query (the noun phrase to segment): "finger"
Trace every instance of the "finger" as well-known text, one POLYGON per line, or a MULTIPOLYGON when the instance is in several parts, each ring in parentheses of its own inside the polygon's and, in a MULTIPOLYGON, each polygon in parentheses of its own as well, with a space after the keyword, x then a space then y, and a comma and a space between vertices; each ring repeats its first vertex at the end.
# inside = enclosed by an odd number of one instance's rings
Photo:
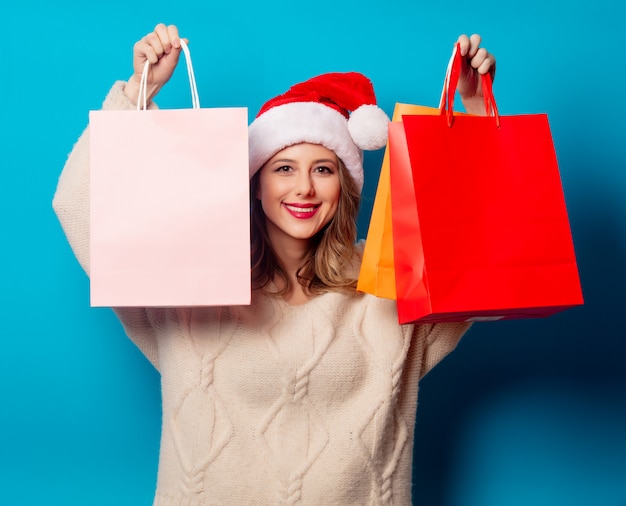
POLYGON ((471 57, 470 62, 471 67, 475 69, 478 69, 482 64, 485 60, 487 58, 488 54, 487 50, 484 48, 478 48, 473 57, 471 57))
POLYGON ((469 58, 473 58, 477 53, 479 49, 481 41, 481 36, 477 34, 474 34, 469 37, 469 41, 470 45, 467 55, 469 58))
POLYGON ((163 23, 159 23, 154 29, 154 33, 158 38, 161 46, 164 54, 168 54, 171 52, 172 44, 170 37, 169 30, 167 26, 163 23))
POLYGON ((180 49, 181 46, 180 41, 181 40, 179 35, 178 28, 174 25, 169 25, 167 28, 169 40, 171 41, 171 44, 174 49, 180 49))
POLYGON ((462 56, 466 56, 468 51, 470 47, 470 40, 468 36, 464 34, 463 34, 458 37, 457 42, 459 44, 460 50, 462 56))
POLYGON ((148 36, 146 36, 135 44, 134 49, 135 54, 139 57, 140 62, 144 59, 149 61, 151 65, 152 64, 157 64, 159 57, 152 44, 147 40, 148 36))
MULTIPOLYGON (((157 57, 157 61, 164 53, 164 49, 160 38, 154 31, 144 37, 143 41, 144 40, 147 46, 149 46, 157 57)), ((151 60, 150 63, 157 63, 151 60)))
POLYGON ((486 73, 495 63, 495 57, 491 54, 484 48, 479 48, 475 56, 471 59, 470 63, 471 67, 477 70, 481 74, 486 73))
POLYGON ((496 62, 494 56, 488 53, 486 57, 477 68, 478 74, 483 74, 490 73, 492 77, 495 77, 496 62))

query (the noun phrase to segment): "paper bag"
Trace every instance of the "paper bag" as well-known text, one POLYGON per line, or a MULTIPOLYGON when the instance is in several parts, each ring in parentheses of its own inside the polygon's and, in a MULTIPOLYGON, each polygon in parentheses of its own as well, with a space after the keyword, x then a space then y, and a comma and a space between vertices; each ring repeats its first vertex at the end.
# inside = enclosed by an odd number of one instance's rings
MULTIPOLYGON (((357 290, 384 298, 396 300, 395 273, 393 251, 393 244, 389 163, 389 144, 387 144, 383 159, 364 250, 357 286, 357 290)), ((392 122, 401 121, 403 115, 417 114, 434 115, 440 115, 440 108, 400 103, 396 103, 393 115, 392 122)))
POLYGON ((249 186, 248 171, 247 110, 243 108, 200 109, 188 51, 185 47, 195 108, 178 110, 100 111, 90 112, 91 215, 90 262, 91 302, 92 306, 193 306, 250 304, 249 186))
POLYGON ((452 116, 452 100, 461 63, 456 52, 447 90, 447 108, 439 115, 404 115, 401 122, 390 125, 390 174, 397 299, 400 323, 503 319, 547 316, 583 302, 576 260, 555 151, 546 114, 501 116, 496 107, 489 76, 483 76, 485 103, 491 117, 452 116))

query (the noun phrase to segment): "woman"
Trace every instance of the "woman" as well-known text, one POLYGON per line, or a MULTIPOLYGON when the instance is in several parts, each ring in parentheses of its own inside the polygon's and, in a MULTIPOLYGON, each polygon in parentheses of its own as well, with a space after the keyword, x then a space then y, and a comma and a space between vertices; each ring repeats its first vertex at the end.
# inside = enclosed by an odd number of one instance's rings
MULTIPOLYGON (((296 85, 285 94, 268 101, 250 127, 253 290, 251 306, 176 309, 150 308, 115 309, 127 333, 161 373, 163 417, 160 457, 155 504, 311 504, 320 505, 411 504, 412 441, 419 379, 451 351, 467 328, 467 324, 398 325, 395 302, 354 291, 360 261, 355 226, 362 180, 361 150, 384 146, 387 119, 377 107, 370 82, 359 74, 326 74, 296 85)), ((89 189, 89 129, 74 147, 60 178, 53 205, 83 269, 89 271, 88 193, 89 189)), ((104 102, 104 109, 134 109, 144 62, 149 59, 148 93, 151 100, 172 75, 181 50, 177 27, 161 25, 134 45, 134 73, 127 83, 117 82, 104 102)), ((495 70, 495 58, 479 47, 480 36, 458 38, 466 66, 458 88, 468 112, 483 114, 483 102, 477 74, 495 70)))

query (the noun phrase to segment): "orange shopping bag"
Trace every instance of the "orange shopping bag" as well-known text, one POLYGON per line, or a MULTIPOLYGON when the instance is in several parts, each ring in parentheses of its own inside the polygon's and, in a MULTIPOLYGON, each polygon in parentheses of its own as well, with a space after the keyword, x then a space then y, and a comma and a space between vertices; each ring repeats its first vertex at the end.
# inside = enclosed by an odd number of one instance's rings
POLYGON ((193 108, 180 110, 141 110, 131 111, 94 111, 90 112, 91 202, 91 262, 90 269, 92 306, 190 306, 250 304, 249 185, 248 170, 247 108, 200 108, 192 65, 187 47, 183 44, 192 90, 193 108))
MULTIPOLYGON (((384 298, 396 300, 396 288, 393 246, 391 194, 390 189, 389 144, 388 142, 384 155, 364 249, 362 261, 357 284, 357 290, 384 298)), ((400 103, 396 103, 393 114, 392 122, 401 122, 404 115, 440 115, 440 108, 400 103)))

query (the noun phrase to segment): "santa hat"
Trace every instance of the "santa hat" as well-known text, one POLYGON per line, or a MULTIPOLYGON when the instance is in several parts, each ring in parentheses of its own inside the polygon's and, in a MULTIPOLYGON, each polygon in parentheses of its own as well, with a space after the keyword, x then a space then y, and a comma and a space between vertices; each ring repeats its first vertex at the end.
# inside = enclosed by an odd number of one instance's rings
POLYGON ((376 99, 371 82, 362 74, 351 72, 324 74, 293 86, 285 93, 266 102, 249 128, 250 178, 275 154, 288 146, 304 142, 322 145, 331 150, 342 160, 360 190, 363 185, 363 151, 383 148, 387 140, 389 118, 376 104, 376 99))

